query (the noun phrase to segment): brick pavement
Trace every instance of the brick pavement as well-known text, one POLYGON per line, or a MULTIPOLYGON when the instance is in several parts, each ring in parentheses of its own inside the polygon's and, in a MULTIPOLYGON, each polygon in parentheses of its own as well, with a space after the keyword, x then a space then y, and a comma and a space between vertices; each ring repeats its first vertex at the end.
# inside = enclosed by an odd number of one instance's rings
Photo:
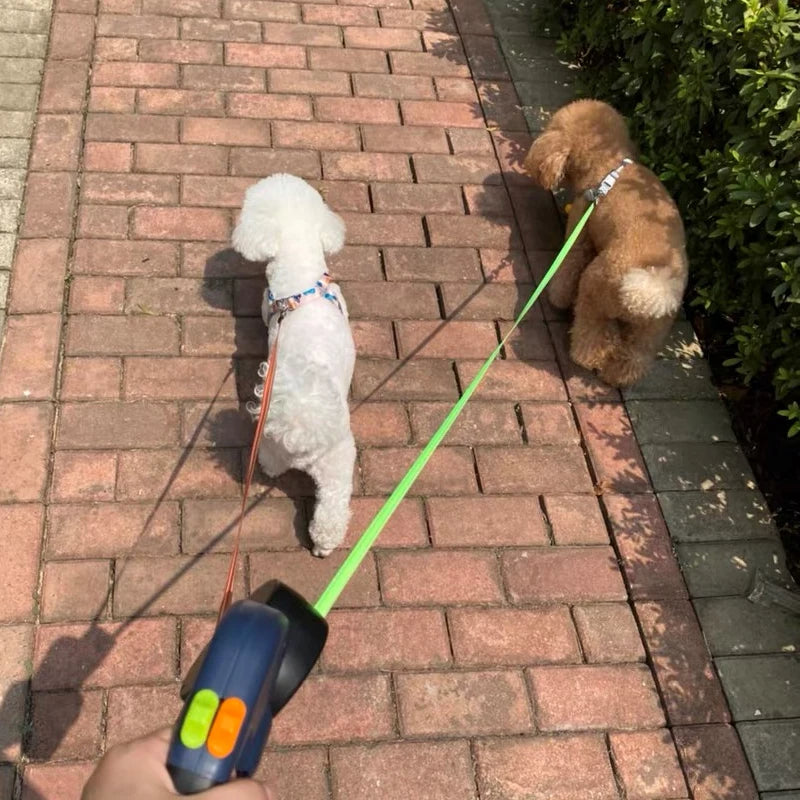
MULTIPOLYGON (((360 447, 351 542, 509 323, 560 242, 560 221, 549 196, 531 189, 519 166, 535 105, 521 110, 488 16, 477 0, 383 0, 342 4, 234 0, 56 0, 0 367, 0 555, 11 583, 1 610, 0 790, 16 800, 76 800, 92 764, 108 746, 175 719, 179 680, 210 635, 228 551, 250 426, 241 411, 266 343, 258 315, 263 278, 226 248, 230 225, 246 185, 272 171, 285 170, 313 180, 348 223, 348 248, 330 265, 348 297, 359 354, 353 386, 353 424, 360 447)), ((565 323, 542 302, 503 356, 331 615, 332 636, 319 668, 278 720, 262 769, 282 800, 388 800, 408 796, 492 800, 749 800, 757 795, 672 548, 623 400, 571 365, 564 352, 565 323)), ((275 485, 259 484, 247 528, 239 594, 275 576, 314 596, 345 553, 318 562, 300 547, 312 492, 306 479, 291 474, 275 485)))

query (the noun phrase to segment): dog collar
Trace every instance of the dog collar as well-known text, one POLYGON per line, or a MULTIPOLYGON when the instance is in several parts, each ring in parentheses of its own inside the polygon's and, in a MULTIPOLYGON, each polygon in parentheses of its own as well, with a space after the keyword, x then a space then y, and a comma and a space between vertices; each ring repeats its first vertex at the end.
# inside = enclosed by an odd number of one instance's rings
POLYGON ((335 292, 328 290, 332 279, 331 275, 326 271, 320 279, 311 287, 297 294, 281 298, 275 298, 271 290, 268 290, 268 299, 270 303, 270 312, 275 313, 286 313, 314 300, 322 298, 336 304, 340 311, 344 313, 338 297, 335 292))
POLYGON ((624 158, 618 166, 607 174, 596 188, 591 188, 584 191, 584 198, 589 202, 595 202, 604 197, 609 193, 619 178, 624 167, 633 163, 632 158, 624 158))

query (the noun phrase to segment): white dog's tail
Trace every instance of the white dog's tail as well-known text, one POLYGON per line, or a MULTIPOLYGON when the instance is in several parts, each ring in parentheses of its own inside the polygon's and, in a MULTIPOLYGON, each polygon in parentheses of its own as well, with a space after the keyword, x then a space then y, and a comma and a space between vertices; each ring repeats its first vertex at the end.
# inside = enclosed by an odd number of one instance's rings
POLYGON ((624 275, 620 288, 620 297, 622 303, 631 315, 639 317, 652 318, 672 317, 679 311, 686 283, 684 278, 667 267, 648 267, 646 268, 633 268, 624 275))

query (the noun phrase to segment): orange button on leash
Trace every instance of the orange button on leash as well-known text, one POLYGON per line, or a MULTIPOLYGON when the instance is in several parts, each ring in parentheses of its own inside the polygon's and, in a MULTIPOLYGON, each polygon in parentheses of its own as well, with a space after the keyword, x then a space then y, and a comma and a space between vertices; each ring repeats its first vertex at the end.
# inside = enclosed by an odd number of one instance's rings
POLYGON ((207 740, 206 745, 210 754, 219 759, 227 757, 234 749, 240 730, 245 718, 247 709, 243 701, 237 697, 226 698, 220 706, 207 740))

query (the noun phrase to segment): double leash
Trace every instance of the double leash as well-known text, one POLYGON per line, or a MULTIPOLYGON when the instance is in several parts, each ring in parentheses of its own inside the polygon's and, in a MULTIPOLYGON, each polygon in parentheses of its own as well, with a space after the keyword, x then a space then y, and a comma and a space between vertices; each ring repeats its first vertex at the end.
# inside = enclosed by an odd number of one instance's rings
MULTIPOLYGON (((618 166, 606 175, 597 187, 586 190, 583 195, 589 204, 545 274, 532 293, 509 330, 481 367, 410 467, 354 545, 314 605, 314 609, 322 618, 327 615, 363 561, 370 549, 481 383, 489 369, 551 280, 571 250, 597 205, 613 188, 625 167, 634 162, 626 157, 618 166)), ((307 300, 322 298, 335 302, 341 308, 338 298, 327 289, 331 277, 326 272, 316 285, 305 292, 286 298, 276 299, 269 293, 272 310, 280 313, 274 341, 269 354, 259 414, 250 456, 234 546, 219 617, 224 614, 231 602, 234 578, 238 560, 241 531, 248 496, 257 459, 257 453, 269 407, 277 362, 278 343, 281 324, 286 314, 307 300)))
POLYGON ((274 718, 298 690, 319 659, 328 637, 327 615, 374 542, 483 379, 488 370, 572 248, 597 203, 596 197, 589 205, 512 326, 478 372, 369 525, 313 607, 303 597, 275 579, 257 590, 251 599, 231 604, 246 504, 269 409, 277 366, 278 348, 283 318, 306 298, 339 301, 327 288, 328 275, 308 291, 278 301, 268 294, 273 312, 279 315, 267 361, 258 369, 265 382, 260 388, 260 408, 246 476, 233 550, 216 629, 210 643, 187 674, 182 693, 185 703, 174 730, 165 765, 179 794, 194 794, 230 780, 231 774, 252 776, 266 744, 274 718))

